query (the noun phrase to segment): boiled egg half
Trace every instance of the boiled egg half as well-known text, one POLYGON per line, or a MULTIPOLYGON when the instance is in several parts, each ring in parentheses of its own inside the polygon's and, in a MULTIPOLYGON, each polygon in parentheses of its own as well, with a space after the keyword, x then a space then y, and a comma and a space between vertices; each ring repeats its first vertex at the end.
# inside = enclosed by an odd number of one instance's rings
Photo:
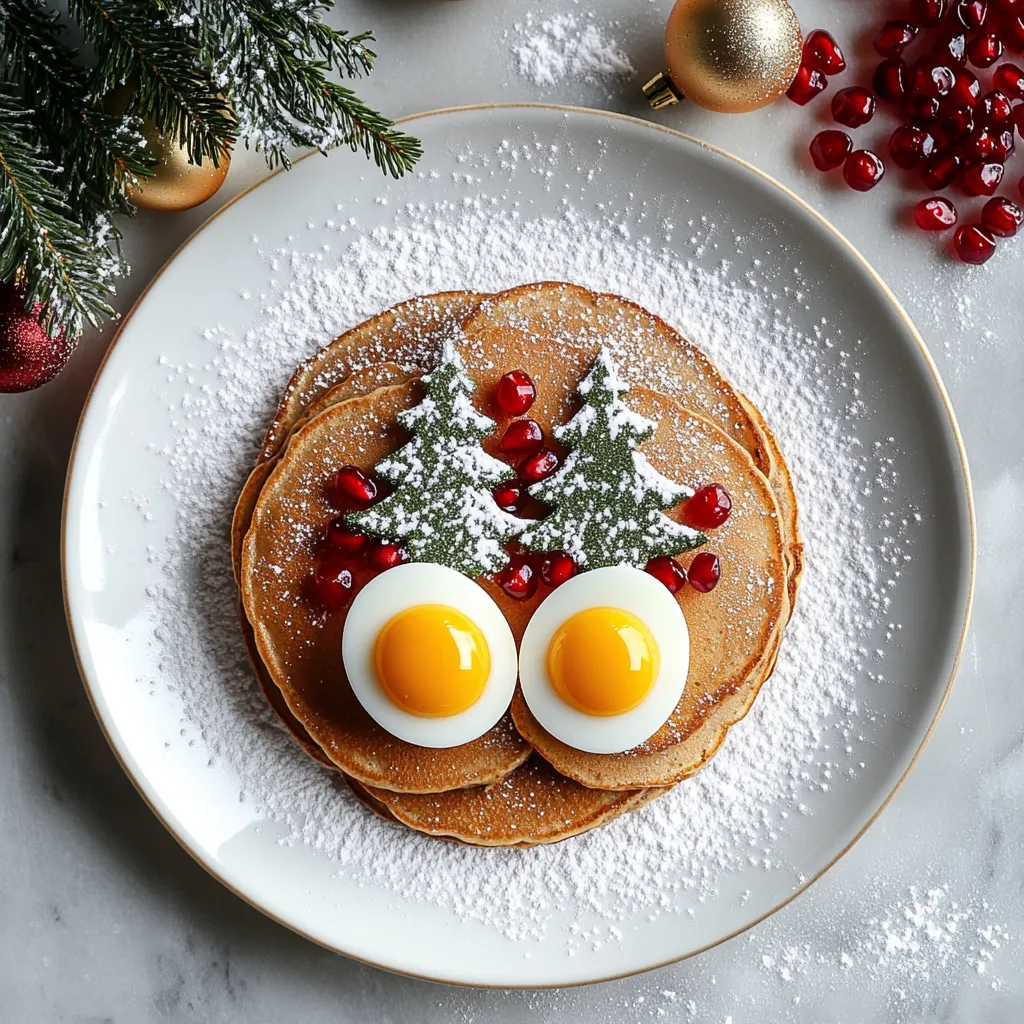
POLYGON ((688 670, 689 644, 687 625, 681 609, 666 587, 650 574, 626 565, 586 571, 556 588, 536 610, 525 631, 520 648, 519 671, 523 696, 537 721, 557 739, 580 750, 595 753, 615 753, 630 750, 654 734, 670 716, 682 695, 688 670))
POLYGON ((466 743, 486 733, 507 710, 515 687, 518 657, 511 629, 494 600, 474 582, 455 570, 433 563, 407 563, 388 570, 370 581, 355 597, 343 627, 342 656, 346 674, 359 703, 381 727, 402 740, 425 747, 446 748, 466 743))

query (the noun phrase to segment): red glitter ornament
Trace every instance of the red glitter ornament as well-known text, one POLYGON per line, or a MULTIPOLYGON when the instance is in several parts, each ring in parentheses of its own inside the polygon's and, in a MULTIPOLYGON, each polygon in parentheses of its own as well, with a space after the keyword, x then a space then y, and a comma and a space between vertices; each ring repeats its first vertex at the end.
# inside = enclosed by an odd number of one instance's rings
POLYGON ((30 309, 25 309, 23 289, 12 284, 0 285, 0 392, 8 393, 23 392, 39 387, 53 379, 65 365, 73 348, 62 329, 55 337, 50 338, 41 323, 44 307, 43 303, 34 303, 30 309))

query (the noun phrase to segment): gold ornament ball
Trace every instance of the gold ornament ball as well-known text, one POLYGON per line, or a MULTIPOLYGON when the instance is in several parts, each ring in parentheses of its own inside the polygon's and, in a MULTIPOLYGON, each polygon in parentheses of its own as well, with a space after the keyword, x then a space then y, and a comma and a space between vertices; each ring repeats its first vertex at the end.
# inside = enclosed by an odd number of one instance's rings
POLYGON ((199 165, 192 164, 185 149, 174 139, 169 139, 161 135, 153 124, 146 121, 142 130, 148 146, 157 159, 154 176, 140 179, 138 185, 130 185, 126 191, 131 202, 140 209, 163 211, 184 211, 205 202, 217 192, 228 173, 231 158, 226 154, 220 156, 216 168, 208 157, 199 165))
MULTIPOLYGON (((786 0, 677 0, 668 20, 665 39, 665 54, 672 83, 686 98, 710 110, 728 113, 746 112, 767 105, 783 94, 793 81, 801 61, 803 39, 797 15, 786 0)), ((656 105, 654 96, 649 92, 652 104, 656 105)))

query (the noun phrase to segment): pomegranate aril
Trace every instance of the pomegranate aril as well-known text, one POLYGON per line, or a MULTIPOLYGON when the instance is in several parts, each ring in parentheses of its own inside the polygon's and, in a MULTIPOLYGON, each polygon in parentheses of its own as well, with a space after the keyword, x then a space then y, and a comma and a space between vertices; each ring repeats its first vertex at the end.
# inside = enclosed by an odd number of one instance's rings
POLYGON ((952 227, 956 224, 958 217, 957 211, 952 202, 942 197, 934 197, 919 202, 914 209, 914 217, 917 224, 922 230, 933 231, 945 230, 952 227))
POLYGON ((691 586, 699 592, 706 593, 714 589, 719 581, 721 573, 720 561, 718 556, 709 552, 701 552, 694 557, 687 572, 687 577, 691 586))
POLYGON ((1018 181, 1018 191, 1024 199, 1024 176, 1018 181))
POLYGON ((1003 43, 999 37, 993 33, 988 33, 972 38, 967 45, 967 57, 969 62, 976 67, 984 69, 989 68, 998 61, 1003 52, 1003 43))
POLYGON ((378 498, 378 487, 375 481, 356 466, 347 465, 340 468, 333 477, 328 489, 328 499, 336 509, 348 511, 360 511, 369 508, 378 498))
POLYGON ((1004 170, 1003 164, 996 162, 989 162, 969 166, 964 173, 961 180, 961 184, 966 194, 974 196, 985 195, 992 196, 1002 180, 1004 170))
POLYGON ((955 31, 943 35, 934 49, 935 54, 940 56, 943 62, 951 66, 953 70, 962 69, 966 63, 966 47, 967 41, 966 34, 962 31, 955 31))
POLYGON ((884 164, 877 155, 867 150, 858 150, 850 154, 844 166, 844 178, 849 187, 857 191, 865 192, 875 187, 884 175, 884 164))
POLYGON ((536 390, 531 378, 524 371, 514 370, 502 376, 498 383, 496 391, 496 397, 498 405, 505 414, 516 416, 524 414, 532 405, 536 397, 536 390))
POLYGON ((577 574, 577 566, 573 558, 567 553, 563 551, 554 551, 546 554, 541 564, 540 573, 542 579, 549 587, 557 587, 577 574))
POLYGON ((967 137, 974 130, 975 124, 974 111, 969 107, 963 106, 959 107, 955 106, 947 110, 942 120, 942 130, 947 142, 955 142, 967 137))
POLYGON ((1013 112, 1013 105, 1007 96, 998 90, 992 90, 983 97, 978 107, 977 112, 979 121, 992 127, 1005 127, 1011 119, 1013 112))
POLYGON ((806 65, 801 65, 793 81, 787 90, 786 94, 789 99, 800 105, 805 105, 827 87, 827 78, 818 71, 806 65))
POLYGON ((649 560, 645 567, 645 571, 657 579, 673 594, 678 593, 687 581, 687 573, 675 559, 668 556, 657 556, 649 560))
POLYGON ((933 191, 941 191, 949 186, 960 174, 963 168, 963 161, 958 154, 947 151, 943 151, 932 156, 924 165, 921 175, 926 187, 933 191))
POLYGON ((349 528, 342 517, 337 517, 328 525, 325 538, 328 546, 339 551, 348 556, 354 556, 360 554, 366 546, 367 542, 366 536, 349 528))
POLYGON ((999 32, 1001 39, 1006 46, 1018 53, 1024 52, 1024 13, 1017 13, 1009 12, 1004 14, 1001 20, 999 32))
POLYGON ((936 98, 923 96, 910 99, 904 106, 904 111, 914 124, 933 124, 939 120, 941 108, 940 102, 936 98))
POLYGON ((1001 162, 1005 162, 1013 152, 1015 148, 1015 141, 1012 126, 999 130, 996 135, 996 146, 993 155, 995 159, 1001 162))
POLYGON ((510 423, 503 433, 498 445, 500 452, 505 455, 521 458, 533 454, 543 446, 544 436, 542 428, 534 421, 530 419, 519 419, 510 423))
POLYGON ((550 476, 558 468, 558 456, 550 450, 542 449, 522 462, 519 468, 519 477, 528 484, 534 484, 550 476))
POLYGON ((908 69, 906 63, 900 58, 893 58, 882 61, 877 67, 873 79, 873 88, 875 93, 892 103, 900 103, 907 93, 907 87, 908 69))
POLYGON ((859 127, 869 122, 874 115, 876 104, 874 95, 869 91, 860 87, 850 87, 841 90, 834 95, 831 102, 831 110, 834 120, 848 127, 854 128, 859 127))
POLYGON ((989 11, 988 3, 984 0, 960 0, 955 9, 956 17, 965 28, 971 31, 979 31, 984 25, 987 19, 989 11))
POLYGON ((827 31, 819 29, 811 32, 806 38, 803 49, 803 63, 809 67, 818 71, 825 75, 832 75, 840 73, 846 69, 846 63, 841 50, 833 37, 827 31))
POLYGON ((935 141, 932 135, 924 129, 911 125, 904 125, 895 129, 889 141, 889 153, 894 163, 904 169, 913 169, 919 166, 935 152, 935 141))
POLYGON ((982 162, 993 158, 998 148, 996 133, 986 125, 978 125, 963 143, 961 147, 965 160, 969 162, 982 162))
POLYGON ((911 90, 914 95, 924 95, 938 98, 942 98, 950 93, 955 83, 955 72, 949 65, 932 55, 926 55, 918 60, 915 64, 911 74, 911 90))
POLYGON ((991 233, 985 228, 978 225, 971 225, 959 228, 954 237, 954 247, 960 259, 964 262, 972 264, 983 264, 995 253, 995 242, 991 233))
POLYGON ((396 542, 381 540, 377 540, 370 543, 364 554, 364 560, 369 567, 377 571, 383 571, 409 561, 409 555, 405 548, 396 542))
POLYGON ((507 595, 517 600, 526 600, 533 596, 536 592, 538 584, 538 575, 531 560, 522 556, 515 556, 510 561, 508 565, 500 571, 496 578, 496 582, 507 595))
POLYGON ((997 197, 988 201, 983 208, 981 217, 983 226, 993 234, 1002 237, 1013 237, 1024 222, 1024 212, 1019 205, 1003 197, 997 197))
POLYGON ((327 550, 318 557, 314 566, 313 591, 318 601, 329 607, 341 607, 351 599, 353 592, 353 578, 352 573, 343 554, 332 550, 327 550))
POLYGON ((712 483, 698 489, 684 504, 682 518, 685 524, 699 530, 710 530, 721 526, 729 517, 732 506, 731 497, 725 488, 717 483, 712 483))
POLYGON ((976 76, 969 70, 962 68, 956 72, 953 88, 945 101, 957 106, 975 107, 981 95, 981 84, 976 76))
POLYGON ((1013 99, 1024 99, 1024 70, 1012 63, 1003 63, 998 66, 993 74, 993 83, 995 87, 1013 99))
POLYGON ((1024 104, 1020 104, 1014 108, 1013 116, 1013 120, 1019 133, 1024 137, 1024 104))
POLYGON ((852 149, 853 144, 851 138, 843 131, 832 129, 827 129, 818 133, 812 140, 809 147, 811 158, 816 168, 821 171, 831 170, 842 165, 852 149))
POLYGON ((910 7, 911 18, 918 24, 925 27, 934 27, 939 25, 945 16, 948 7, 947 0, 911 0, 910 7))
POLYGON ((523 498, 523 486, 517 481, 509 481, 498 485, 493 489, 492 494, 497 505, 504 510, 510 512, 516 511, 523 498))
POLYGON ((874 49, 882 56, 888 58, 899 57, 903 51, 916 37, 920 31, 918 27, 911 22, 894 20, 885 23, 874 41, 874 49))

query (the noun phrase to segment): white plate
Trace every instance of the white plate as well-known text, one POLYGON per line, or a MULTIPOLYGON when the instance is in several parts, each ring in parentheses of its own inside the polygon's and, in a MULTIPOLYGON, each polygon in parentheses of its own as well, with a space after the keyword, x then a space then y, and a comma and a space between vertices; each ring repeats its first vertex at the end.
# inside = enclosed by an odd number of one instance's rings
POLYGON ((266 913, 329 947, 391 969, 445 981, 506 986, 564 985, 639 971, 704 949, 769 914, 824 871, 859 836, 898 786, 940 712, 956 667, 968 615, 973 577, 973 523, 966 463, 948 400, 920 338, 885 286, 835 230, 781 187, 735 159, 651 124, 594 112, 513 105, 427 114, 405 124, 425 142, 418 174, 389 183, 347 151, 306 159, 221 210, 159 274, 113 344, 82 418, 67 488, 64 563, 68 617, 86 685, 103 728, 133 781, 171 832, 214 875, 266 913), (806 585, 776 675, 710 767, 663 799, 598 832, 541 851, 480 851, 438 843, 369 817, 276 727, 257 696, 234 625, 226 536, 230 510, 276 393, 298 360, 351 323, 412 294, 459 287, 495 288, 553 275, 628 294, 690 332, 763 407, 794 467, 809 529, 806 585))

